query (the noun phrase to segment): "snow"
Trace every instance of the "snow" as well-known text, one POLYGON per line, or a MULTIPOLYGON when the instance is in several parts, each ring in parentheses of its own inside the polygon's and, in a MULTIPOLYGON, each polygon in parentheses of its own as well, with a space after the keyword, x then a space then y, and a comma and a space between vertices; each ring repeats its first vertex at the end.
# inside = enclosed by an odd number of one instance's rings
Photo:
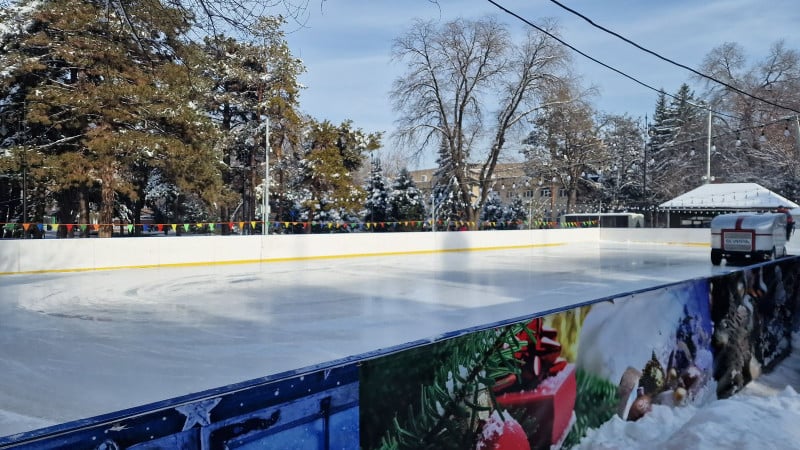
MULTIPOLYGON (((728 399, 711 401, 697 406, 671 407, 653 404, 653 410, 637 422, 625 422, 617 416, 596 430, 590 430, 576 449, 592 450, 641 449, 678 449, 713 450, 755 448, 762 449, 783 449, 796 448, 800 438, 800 393, 800 356, 795 351, 772 372, 763 375, 749 384, 739 393, 728 399)), ((800 333, 794 333, 793 338, 793 348, 800 346, 800 333)))
POLYGON ((782 206, 797 208, 797 204, 755 183, 707 183, 658 206, 663 209, 772 209, 782 206))

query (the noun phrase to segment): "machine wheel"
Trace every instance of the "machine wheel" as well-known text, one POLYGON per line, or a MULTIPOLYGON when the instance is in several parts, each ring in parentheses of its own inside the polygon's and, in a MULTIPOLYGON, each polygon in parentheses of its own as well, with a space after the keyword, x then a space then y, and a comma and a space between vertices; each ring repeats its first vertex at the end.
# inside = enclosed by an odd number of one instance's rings
POLYGON ((712 251, 711 254, 711 263, 716 266, 720 265, 722 260, 722 256, 721 253, 716 252, 712 251))
POLYGON ((775 247, 773 247, 770 253, 768 253, 765 257, 766 260, 768 261, 777 259, 777 252, 775 247))

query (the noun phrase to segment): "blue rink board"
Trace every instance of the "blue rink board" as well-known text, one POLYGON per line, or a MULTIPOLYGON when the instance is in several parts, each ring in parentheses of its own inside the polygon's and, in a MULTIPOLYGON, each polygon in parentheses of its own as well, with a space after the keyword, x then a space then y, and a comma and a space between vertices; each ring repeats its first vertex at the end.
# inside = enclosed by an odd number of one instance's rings
POLYGON ((278 379, 274 378, 239 384, 82 420, 0 438, 0 448, 31 449, 90 449, 94 450, 133 449, 139 450, 174 449, 246 449, 254 448, 297 449, 355 449, 359 448, 358 365, 351 364, 278 379))

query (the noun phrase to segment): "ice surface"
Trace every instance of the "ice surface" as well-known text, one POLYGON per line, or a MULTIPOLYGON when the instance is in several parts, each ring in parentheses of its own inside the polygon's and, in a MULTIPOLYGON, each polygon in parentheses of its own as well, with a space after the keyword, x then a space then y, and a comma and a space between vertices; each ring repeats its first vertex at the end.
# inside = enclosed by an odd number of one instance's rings
POLYGON ((522 317, 623 292, 726 272, 732 269, 710 265, 708 247, 601 243, 525 249, 183 268, 126 270, 0 277, 0 410, 0 436, 92 416, 441 335, 454 330, 522 317))

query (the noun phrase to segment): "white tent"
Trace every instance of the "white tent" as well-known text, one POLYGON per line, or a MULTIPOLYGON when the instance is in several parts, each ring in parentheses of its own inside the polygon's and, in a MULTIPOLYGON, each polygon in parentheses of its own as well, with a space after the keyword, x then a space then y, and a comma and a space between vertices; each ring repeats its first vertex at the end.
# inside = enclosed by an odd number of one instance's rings
POLYGON ((706 184, 659 205, 659 209, 670 211, 719 211, 723 210, 738 211, 752 210, 757 211, 769 210, 784 206, 790 208, 799 208, 799 205, 755 183, 723 183, 715 184, 706 184))

